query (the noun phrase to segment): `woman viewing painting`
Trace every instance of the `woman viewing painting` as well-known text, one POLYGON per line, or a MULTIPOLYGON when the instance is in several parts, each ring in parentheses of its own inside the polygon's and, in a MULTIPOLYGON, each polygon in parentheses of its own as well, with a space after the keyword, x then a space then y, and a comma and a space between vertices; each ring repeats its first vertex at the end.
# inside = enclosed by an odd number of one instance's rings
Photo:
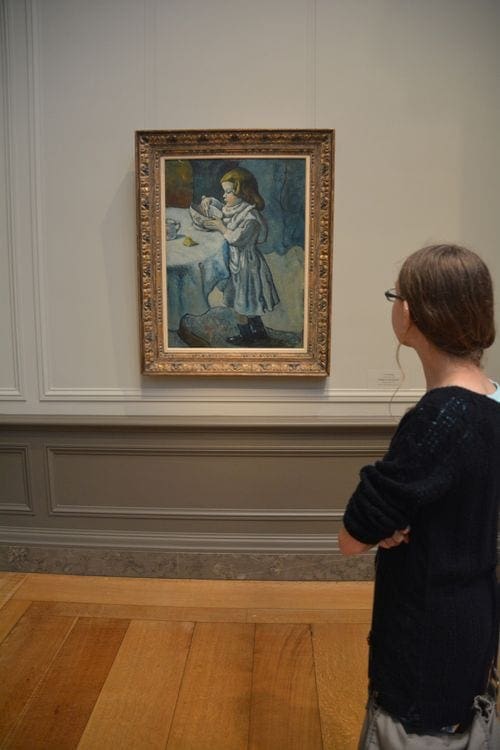
POLYGON ((500 728, 495 718, 496 679, 495 674, 499 621, 498 585, 496 576, 498 516, 500 497, 500 386, 483 371, 482 354, 495 340, 493 285, 488 268, 477 254, 460 246, 443 244, 425 247, 409 256, 402 265, 394 287, 384 294, 392 304, 392 326, 400 345, 413 348, 421 362, 428 389, 417 405, 402 417, 385 458, 361 469, 360 482, 348 504, 339 541, 343 554, 358 554, 377 544, 374 605, 370 638, 369 677, 369 702, 358 750, 439 750, 499 750, 500 728))

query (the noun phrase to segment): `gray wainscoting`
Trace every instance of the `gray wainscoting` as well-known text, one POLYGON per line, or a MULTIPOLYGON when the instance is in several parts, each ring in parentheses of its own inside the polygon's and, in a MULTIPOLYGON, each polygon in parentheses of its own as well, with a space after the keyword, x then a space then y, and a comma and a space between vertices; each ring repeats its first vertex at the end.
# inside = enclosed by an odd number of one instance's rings
POLYGON ((345 505, 356 484, 360 467, 384 454, 394 428, 391 424, 370 425, 328 424, 319 419, 306 424, 288 420, 263 420, 227 421, 160 420, 154 423, 130 419, 23 419, 0 425, 0 567, 5 570, 101 575, 278 580, 367 580, 373 576, 373 553, 346 560, 338 551, 338 534, 345 505))

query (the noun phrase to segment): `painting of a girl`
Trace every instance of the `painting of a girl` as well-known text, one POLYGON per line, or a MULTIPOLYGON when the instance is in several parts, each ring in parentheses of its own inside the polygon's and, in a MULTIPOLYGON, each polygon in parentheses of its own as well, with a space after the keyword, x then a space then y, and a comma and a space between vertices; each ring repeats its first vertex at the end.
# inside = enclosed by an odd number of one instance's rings
POLYGON ((228 337, 227 342, 234 346, 257 346, 268 339, 268 334, 261 317, 265 313, 270 312, 279 304, 280 300, 269 265, 258 246, 267 240, 267 225, 262 213, 266 204, 260 194, 256 178, 248 169, 237 167, 223 174, 220 181, 223 192, 223 203, 214 197, 203 197, 200 206, 202 212, 207 216, 221 215, 206 221, 205 226, 221 233, 224 238, 228 257, 229 277, 224 290, 224 301, 227 306, 233 308, 237 316, 239 335, 228 337))

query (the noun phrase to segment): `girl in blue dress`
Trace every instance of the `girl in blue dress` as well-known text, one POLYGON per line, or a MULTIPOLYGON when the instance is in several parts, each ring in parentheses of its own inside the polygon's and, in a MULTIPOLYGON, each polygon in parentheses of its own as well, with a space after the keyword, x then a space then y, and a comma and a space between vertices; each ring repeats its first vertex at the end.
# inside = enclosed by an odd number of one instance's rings
POLYGON ((219 231, 227 242, 228 252, 229 279, 224 290, 224 303, 236 311, 239 335, 228 338, 228 342, 237 346, 254 346, 264 342, 269 337, 261 317, 264 313, 271 312, 280 301, 270 268, 263 254, 257 247, 267 239, 267 226, 262 214, 265 204, 259 192, 257 182, 252 173, 242 167, 238 167, 226 173, 221 180, 223 192, 223 203, 212 197, 202 197, 201 208, 208 216, 210 208, 220 209, 222 218, 214 218, 204 224, 208 227, 219 231))

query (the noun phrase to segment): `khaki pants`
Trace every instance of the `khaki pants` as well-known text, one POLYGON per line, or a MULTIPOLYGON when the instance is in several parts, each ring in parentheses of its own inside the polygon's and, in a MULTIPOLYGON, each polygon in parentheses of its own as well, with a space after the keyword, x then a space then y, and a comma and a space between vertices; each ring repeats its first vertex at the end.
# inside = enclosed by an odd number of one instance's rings
POLYGON ((358 747, 358 750, 445 750, 500 750, 500 727, 496 714, 494 701, 489 696, 478 696, 474 702, 475 712, 473 722, 467 731, 463 733, 439 733, 428 735, 407 734, 401 723, 376 704, 372 697, 369 701, 358 747))

